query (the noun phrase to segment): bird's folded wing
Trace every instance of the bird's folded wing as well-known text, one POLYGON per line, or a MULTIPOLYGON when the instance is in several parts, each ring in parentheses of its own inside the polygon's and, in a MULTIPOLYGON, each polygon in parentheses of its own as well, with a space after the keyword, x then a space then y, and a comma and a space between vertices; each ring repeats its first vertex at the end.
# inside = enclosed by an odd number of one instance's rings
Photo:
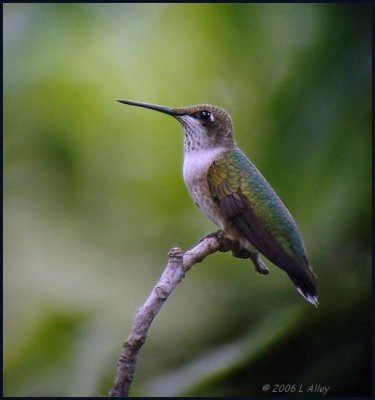
MULTIPOLYGON (((300 270, 304 266, 300 260, 296 260, 285 248, 288 247, 289 252, 291 252, 289 241, 281 231, 277 231, 277 227, 271 231, 270 222, 272 216, 265 218, 261 215, 257 215, 255 208, 248 199, 246 195, 249 191, 249 187, 244 187, 244 176, 227 162, 215 162, 211 166, 207 175, 208 184, 212 195, 226 217, 230 219, 241 234, 256 247, 258 251, 268 258, 272 262, 289 273, 293 273, 296 269, 300 270)), ((308 268, 307 259, 306 261, 306 268, 308 268)), ((273 212, 272 208, 267 212, 273 212)))

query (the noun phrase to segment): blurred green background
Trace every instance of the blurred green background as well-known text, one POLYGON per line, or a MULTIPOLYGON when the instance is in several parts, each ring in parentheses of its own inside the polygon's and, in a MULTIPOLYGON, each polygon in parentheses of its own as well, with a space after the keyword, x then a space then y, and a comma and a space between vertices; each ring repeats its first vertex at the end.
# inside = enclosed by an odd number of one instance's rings
POLYGON ((110 390, 120 349, 129 332, 136 309, 142 304, 165 266, 168 250, 175 245, 187 249, 215 228, 192 203, 182 180, 182 131, 176 120, 155 112, 121 105, 114 100, 124 98, 173 106, 213 103, 232 113, 238 144, 259 168, 290 209, 301 230, 312 265, 319 277, 320 307, 316 310, 298 294, 285 273, 272 265, 269 277, 258 276, 249 261, 236 259, 229 254, 215 254, 193 268, 171 296, 151 326, 147 341, 140 353, 131 394, 141 396, 254 396, 279 395, 262 390, 263 384, 294 384, 306 391, 311 384, 330 386, 328 395, 363 396, 371 394, 371 62, 371 5, 361 4, 4 4, 4 394, 10 396, 106 396, 110 390))

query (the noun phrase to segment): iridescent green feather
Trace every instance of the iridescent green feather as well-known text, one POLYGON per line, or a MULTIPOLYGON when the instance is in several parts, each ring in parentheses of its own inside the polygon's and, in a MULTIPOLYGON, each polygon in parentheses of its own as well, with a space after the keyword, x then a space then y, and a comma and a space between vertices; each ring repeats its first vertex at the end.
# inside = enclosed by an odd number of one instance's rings
POLYGON ((219 201, 227 196, 233 195, 235 198, 239 196, 246 199, 247 204, 251 209, 258 223, 261 227, 271 235, 286 253, 297 261, 307 264, 304 246, 298 229, 291 215, 278 196, 253 164, 247 158, 239 149, 225 152, 221 157, 214 161, 208 172, 207 178, 212 195, 219 201))

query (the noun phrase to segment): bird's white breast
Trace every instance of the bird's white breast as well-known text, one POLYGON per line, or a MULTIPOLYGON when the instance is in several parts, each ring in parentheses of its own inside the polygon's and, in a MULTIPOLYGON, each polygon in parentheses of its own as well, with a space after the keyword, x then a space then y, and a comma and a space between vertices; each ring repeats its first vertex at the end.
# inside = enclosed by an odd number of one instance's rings
POLYGON ((221 148, 214 148, 216 149, 190 151, 184 154, 183 175, 185 183, 194 201, 203 212, 207 216, 215 223, 221 227, 223 227, 223 219, 221 215, 221 212, 211 195, 208 185, 207 178, 207 173, 209 168, 215 159, 217 159, 224 150, 221 148))

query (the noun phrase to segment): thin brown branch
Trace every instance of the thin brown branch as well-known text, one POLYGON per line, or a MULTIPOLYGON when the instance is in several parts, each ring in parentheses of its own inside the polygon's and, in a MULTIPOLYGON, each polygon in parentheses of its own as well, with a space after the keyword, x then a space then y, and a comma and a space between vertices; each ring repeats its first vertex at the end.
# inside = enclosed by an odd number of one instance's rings
MULTIPOLYGON (((168 253, 169 261, 164 271, 143 306, 137 310, 131 331, 124 345, 118 361, 116 374, 112 389, 110 393, 111 397, 127 397, 133 378, 138 353, 146 339, 148 331, 154 318, 157 314, 164 303, 175 287, 184 277, 186 272, 195 264, 200 262, 209 255, 218 251, 231 251, 235 254, 239 249, 238 243, 224 237, 222 232, 219 231, 206 236, 195 246, 184 254, 180 248, 174 248, 168 253)), ((243 258, 249 257, 245 254, 243 258)))

